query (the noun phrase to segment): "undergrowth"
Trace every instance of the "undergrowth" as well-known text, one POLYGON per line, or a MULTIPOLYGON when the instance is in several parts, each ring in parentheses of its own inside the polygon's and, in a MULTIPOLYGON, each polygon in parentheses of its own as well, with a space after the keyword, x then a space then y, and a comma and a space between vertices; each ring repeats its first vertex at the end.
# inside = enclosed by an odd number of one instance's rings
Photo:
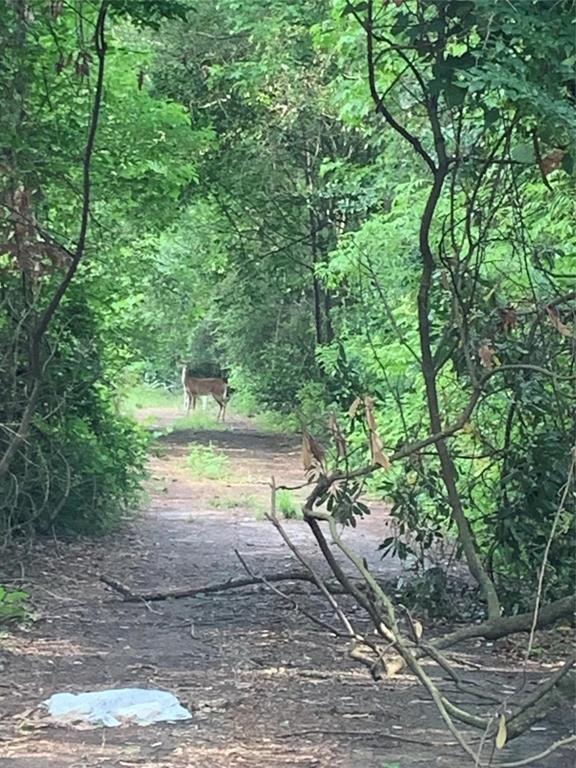
POLYGON ((190 448, 186 461, 187 466, 194 478, 195 479, 201 479, 224 480, 229 478, 230 472, 230 462, 228 457, 223 453, 214 449, 210 443, 208 446, 197 445, 190 448))

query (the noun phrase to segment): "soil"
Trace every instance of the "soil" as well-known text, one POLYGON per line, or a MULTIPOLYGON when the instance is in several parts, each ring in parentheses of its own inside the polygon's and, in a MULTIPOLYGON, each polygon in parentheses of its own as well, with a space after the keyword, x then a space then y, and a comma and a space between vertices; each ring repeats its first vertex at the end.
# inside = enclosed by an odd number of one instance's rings
MULTIPOLYGON (((260 432, 247 421, 231 420, 224 431, 171 430, 160 439, 150 463, 149 500, 144 510, 112 535, 93 541, 42 541, 13 551, 0 570, 0 582, 23 586, 32 596, 35 619, 29 626, 12 628, 0 637, 0 767, 7 768, 314 768, 464 768, 468 764, 424 691, 407 674, 375 683, 367 669, 347 657, 345 642, 309 620, 288 600, 262 586, 158 603, 126 603, 99 579, 104 574, 139 590, 155 590, 220 582, 244 574, 235 550, 259 573, 272 574, 296 568, 289 551, 260 511, 269 504, 269 478, 290 486, 303 483, 298 440, 292 436, 260 432), (160 688, 173 692, 194 714, 190 721, 145 727, 85 728, 57 726, 47 718, 40 703, 57 691, 77 692, 127 686, 160 688), (229 472, 216 480, 195 479, 184 461, 192 444, 209 444, 229 457, 229 472)), ((507 686, 523 684, 527 691, 551 670, 529 664, 523 676, 504 648, 479 642, 464 647, 456 660, 462 674, 503 697, 507 686)), ((385 507, 376 505, 371 517, 345 535, 381 578, 390 579, 402 573, 401 563, 380 558, 377 546, 390 531, 385 507)), ((569 707, 493 756, 493 762, 518 760, 540 751, 570 731, 571 712, 569 707)), ((336 623, 330 609, 307 583, 280 584, 293 600, 328 623, 336 623)), ((304 523, 293 519, 285 523, 290 536, 323 574, 327 572, 304 523)), ((575 763, 570 747, 532 764, 542 768, 567 768, 575 763)), ((162 429, 179 415, 168 409, 152 409, 142 415, 162 429)), ((441 683, 459 704, 469 699, 445 681, 441 683)), ((366 617, 346 606, 360 627, 367 626, 366 617)), ((439 681, 437 667, 428 671, 439 681)))

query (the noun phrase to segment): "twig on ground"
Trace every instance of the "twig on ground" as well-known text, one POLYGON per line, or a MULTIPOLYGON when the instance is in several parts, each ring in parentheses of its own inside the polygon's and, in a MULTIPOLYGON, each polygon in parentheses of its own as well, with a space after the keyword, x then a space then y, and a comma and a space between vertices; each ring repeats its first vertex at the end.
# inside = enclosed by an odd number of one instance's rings
POLYGON ((273 592, 292 604, 294 608, 308 618, 314 623, 338 637, 350 637, 349 633, 343 633, 335 627, 315 616, 300 605, 296 600, 273 585, 267 577, 263 576, 257 577, 237 549, 233 550, 247 573, 254 578, 258 578, 273 592))
MULTIPOLYGON (((107 576, 100 576, 100 581, 108 585, 115 591, 123 596, 125 602, 153 602, 197 596, 203 594, 216 593, 265 583, 264 578, 256 576, 252 577, 231 578, 226 581, 213 583, 198 587, 187 587, 169 590, 139 593, 134 591, 120 582, 107 576)), ((284 574, 272 574, 266 577, 267 582, 298 581, 304 581, 310 583, 315 583, 311 576, 306 573, 298 572, 289 572, 284 574)), ((327 585, 325 589, 331 589, 327 585)))
POLYGON ((371 731, 352 731, 339 729, 335 730, 314 728, 279 734, 278 733, 277 738, 296 738, 308 735, 324 735, 346 736, 362 738, 382 738, 406 743, 417 744, 436 748, 441 747, 456 747, 460 745, 455 741, 443 742, 433 742, 406 736, 400 734, 385 732, 378 729, 371 731))

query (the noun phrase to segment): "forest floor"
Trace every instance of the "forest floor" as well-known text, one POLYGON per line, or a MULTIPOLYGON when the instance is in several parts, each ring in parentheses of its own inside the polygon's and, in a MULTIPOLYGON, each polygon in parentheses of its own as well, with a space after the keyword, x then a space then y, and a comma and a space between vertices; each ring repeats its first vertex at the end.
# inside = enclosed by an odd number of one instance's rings
MULTIPOLYGON (((16 549, 0 569, 0 580, 22 585, 33 596, 34 622, 0 634, 0 767, 9 768, 315 768, 466 768, 467 763, 424 692, 407 674, 377 684, 366 669, 346 657, 344 640, 335 638, 300 614, 288 601, 261 586, 157 603, 126 603, 100 580, 101 574, 119 580, 135 590, 154 590, 218 582, 243 574, 235 548, 258 573, 271 574, 295 568, 288 550, 261 512, 269 503, 271 475, 280 483, 296 485, 303 481, 296 437, 259 431, 247 421, 232 418, 225 430, 174 429, 160 437, 150 462, 149 499, 143 511, 111 536, 92 541, 38 541, 24 549, 16 549), (87 691, 114 687, 158 687, 172 692, 192 711, 193 719, 173 724, 84 729, 56 726, 46 718, 39 705, 53 693, 87 691), (195 479, 185 460, 192 444, 211 445, 228 456, 228 465, 216 480, 195 479)), ((509 645, 476 642, 467 645, 457 659, 466 677, 491 685, 494 694, 523 680, 529 691, 556 663, 530 664, 523 679, 509 645)), ((401 564, 380 558, 377 548, 388 530, 385 508, 381 507, 347 537, 383 579, 400 574, 401 564)), ((566 732, 573 717, 569 707, 501 752, 507 760, 518 760, 543 749, 566 732)), ((331 623, 330 610, 306 583, 283 585, 301 605, 331 623)), ((304 522, 294 520, 285 522, 293 541, 325 572, 304 522)), ((574 764, 574 752, 566 749, 534 764, 539 768, 567 768, 574 764)), ((142 415, 162 430, 178 417, 172 409, 158 407, 142 415)), ((454 699, 465 704, 466 695, 458 694, 454 699)))

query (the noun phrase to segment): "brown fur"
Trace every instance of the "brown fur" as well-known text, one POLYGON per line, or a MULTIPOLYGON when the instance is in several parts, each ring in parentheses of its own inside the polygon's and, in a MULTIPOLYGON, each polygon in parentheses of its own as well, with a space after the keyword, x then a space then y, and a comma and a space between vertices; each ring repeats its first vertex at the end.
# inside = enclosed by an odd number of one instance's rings
POLYGON ((228 399, 228 388, 227 384, 224 380, 217 378, 195 378, 189 375, 187 366, 184 366, 182 372, 182 382, 184 390, 185 400, 185 405, 188 414, 192 405, 193 411, 196 407, 197 397, 205 395, 211 395, 219 405, 218 419, 225 420, 225 412, 228 399))

